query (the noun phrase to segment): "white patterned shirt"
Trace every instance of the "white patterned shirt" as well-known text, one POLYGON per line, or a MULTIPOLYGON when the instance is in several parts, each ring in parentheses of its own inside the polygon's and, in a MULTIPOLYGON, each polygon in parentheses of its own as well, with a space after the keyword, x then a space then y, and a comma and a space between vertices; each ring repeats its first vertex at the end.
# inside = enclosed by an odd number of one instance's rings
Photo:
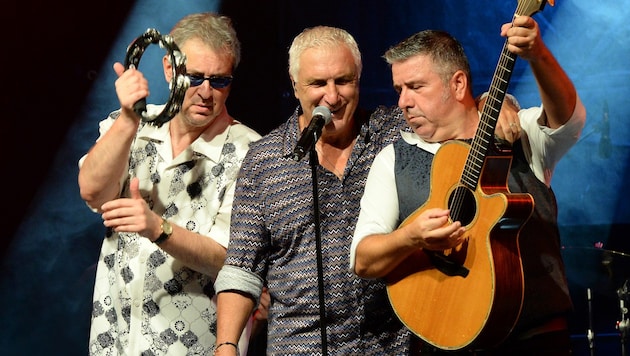
MULTIPOLYGON (((186 267, 149 240, 134 233, 117 233, 108 231, 102 245, 95 281, 89 351, 90 355, 211 355, 215 343, 216 323, 216 297, 210 277, 186 267)), ((173 159, 169 131, 170 121, 159 127, 142 122, 131 148, 128 175, 121 177, 122 187, 121 197, 129 197, 129 179, 139 177, 142 196, 153 210, 172 223, 215 240, 223 246, 227 246, 235 178, 250 142, 261 138, 255 131, 239 123, 227 127, 225 131, 208 140, 203 134, 178 156, 173 159)), ((106 133, 119 113, 115 111, 99 124, 101 137, 106 133)), ((247 329, 239 342, 243 354, 247 349, 247 329)), ((160 106, 149 105, 150 110, 161 110, 160 106)))

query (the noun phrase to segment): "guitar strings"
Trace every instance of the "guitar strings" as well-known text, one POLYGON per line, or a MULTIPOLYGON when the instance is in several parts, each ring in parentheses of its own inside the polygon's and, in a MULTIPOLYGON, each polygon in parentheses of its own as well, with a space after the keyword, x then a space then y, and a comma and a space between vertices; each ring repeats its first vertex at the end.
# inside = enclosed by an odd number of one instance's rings
MULTIPOLYGON (((477 133, 485 133, 485 137, 476 134, 471 144, 471 153, 468 155, 460 181, 461 185, 470 190, 475 191, 478 184, 486 153, 489 145, 491 134, 489 129, 495 127, 498 116, 494 117, 487 112, 491 110, 496 112, 499 111, 506 92, 513 67, 516 59, 514 55, 507 50, 508 42, 506 38, 489 91, 488 100, 494 100, 494 103, 484 105, 482 117, 489 118, 490 122, 480 121, 477 133), (499 87, 502 82, 505 87, 504 91, 499 87), (504 79, 499 79, 501 72, 503 75, 504 79), (502 96, 502 100, 498 100, 497 96, 502 96), (498 105, 498 109, 493 107, 498 105), (478 164, 473 164, 475 160, 478 164)), ((451 211, 451 217, 455 216, 460 217, 465 204, 466 191, 463 189, 456 189, 452 200, 451 211)), ((519 1, 514 17, 523 11, 523 4, 519 1)))

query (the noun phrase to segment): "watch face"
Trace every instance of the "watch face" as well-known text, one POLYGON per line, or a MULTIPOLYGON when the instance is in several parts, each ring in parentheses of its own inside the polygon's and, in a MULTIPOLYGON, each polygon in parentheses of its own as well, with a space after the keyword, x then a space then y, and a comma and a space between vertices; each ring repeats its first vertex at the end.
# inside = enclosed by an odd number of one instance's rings
POLYGON ((164 220, 163 219, 162 225, 162 229, 165 234, 170 235, 172 232, 172 227, 168 221, 164 220))

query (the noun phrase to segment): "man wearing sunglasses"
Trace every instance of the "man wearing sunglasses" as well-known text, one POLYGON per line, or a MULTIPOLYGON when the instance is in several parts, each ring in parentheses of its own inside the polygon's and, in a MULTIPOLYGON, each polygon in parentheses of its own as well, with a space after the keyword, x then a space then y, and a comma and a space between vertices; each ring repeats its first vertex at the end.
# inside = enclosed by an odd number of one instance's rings
MULTIPOLYGON (((215 343, 216 318, 213 282, 225 259, 235 181, 239 168, 250 143, 260 138, 259 134, 231 117, 226 106, 234 71, 240 61, 240 44, 229 18, 209 13, 187 15, 175 25, 170 35, 186 57, 186 75, 190 82, 180 109, 171 120, 159 125, 143 119, 134 109, 135 103, 149 96, 148 82, 139 70, 115 62, 114 69, 118 76, 115 85, 120 107, 100 123, 100 135, 96 143, 81 160, 78 180, 82 197, 90 208, 101 214, 107 231, 102 247, 96 274, 89 351, 91 355, 134 355, 157 354, 163 355, 210 354, 215 343)), ((165 55, 163 63, 166 80, 171 83, 174 73, 170 57, 165 55)), ((247 351, 248 329, 237 342, 242 354, 247 351)), ((149 105, 145 109, 149 116, 162 110, 164 105, 149 105)))
POLYGON ((223 76, 213 75, 209 77, 204 77, 201 75, 196 75, 187 73, 186 76, 189 80, 191 88, 202 85, 206 80, 209 82, 211 87, 215 89, 220 89, 228 87, 231 83, 233 79, 232 75, 227 75, 223 76))

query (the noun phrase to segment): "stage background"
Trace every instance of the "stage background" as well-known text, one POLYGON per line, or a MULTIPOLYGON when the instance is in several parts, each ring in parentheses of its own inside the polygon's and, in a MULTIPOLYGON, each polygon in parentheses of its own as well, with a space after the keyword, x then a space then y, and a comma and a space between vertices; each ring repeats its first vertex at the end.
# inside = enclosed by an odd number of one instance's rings
MULTIPOLYGON (((2 13, 5 79, 2 98, 3 116, 2 135, 4 202, 2 206, 3 236, 0 240, 1 263, 0 276, 0 349, 4 355, 86 355, 94 272, 104 231, 100 217, 90 211, 80 199, 77 186, 78 160, 90 147, 98 135, 98 122, 118 106, 114 90, 113 61, 123 61, 127 45, 150 26, 166 34, 177 20, 190 12, 219 11, 232 17, 243 45, 243 56, 228 104, 230 114, 264 134, 285 120, 296 105, 287 75, 287 52, 291 39, 305 27, 322 24, 344 27, 356 37, 364 57, 364 70, 361 82, 361 106, 370 109, 379 104, 394 105, 397 99, 391 85, 390 72, 381 56, 388 47, 412 33, 426 28, 443 29, 453 33, 463 44, 471 60, 476 94, 487 90, 504 40, 498 34, 501 24, 510 20, 517 1, 462 1, 378 0, 288 1, 110 0, 99 2, 10 2, 2 13)), ((576 355, 589 354, 586 330, 593 329, 595 354, 612 355, 621 354, 620 336, 615 324, 622 318, 618 294, 630 272, 628 265, 630 210, 624 183, 629 181, 630 93, 630 28, 627 24, 630 1, 560 1, 535 15, 546 41, 575 84, 589 114, 581 139, 558 165, 552 184, 558 199, 564 251, 571 291, 576 307, 571 323, 576 355), (587 299, 587 290, 591 291, 590 306, 587 299)), ((509 89, 524 106, 538 105, 540 100, 526 61, 517 60, 509 89)), ((151 45, 139 65, 150 78, 152 94, 148 102, 164 103, 167 92, 159 66, 160 48, 151 45)))

